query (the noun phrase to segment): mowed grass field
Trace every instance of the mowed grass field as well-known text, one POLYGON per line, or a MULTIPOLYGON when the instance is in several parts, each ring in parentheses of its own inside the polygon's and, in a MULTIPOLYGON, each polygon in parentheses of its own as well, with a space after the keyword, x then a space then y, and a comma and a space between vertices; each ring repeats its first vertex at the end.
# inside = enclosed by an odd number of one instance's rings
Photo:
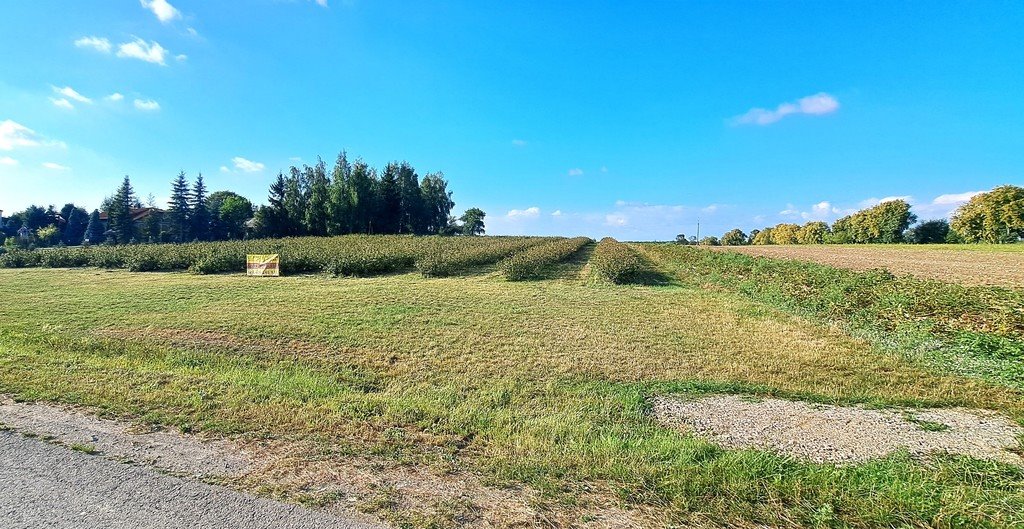
MULTIPOLYGON (((875 329, 778 300, 780 294, 754 292, 727 279, 725 263, 699 261, 707 251, 670 246, 632 246, 653 269, 643 284, 616 285, 590 276, 591 244, 544 280, 509 282, 491 265, 461 276, 438 278, 412 272, 359 278, 305 275, 251 279, 240 274, 138 273, 92 269, 0 269, 0 391, 18 398, 83 405, 106 414, 208 434, 295 447, 343 462, 348 458, 375 458, 436 474, 468 473, 495 488, 530 491, 538 526, 596 525, 606 509, 630 513, 630 522, 645 526, 916 527, 1009 527, 1024 524, 1024 469, 959 457, 938 457, 920 462, 903 453, 858 465, 815 464, 755 450, 729 451, 657 422, 650 411, 653 396, 732 393, 873 406, 960 406, 995 410, 1024 421, 1024 400, 1012 357, 993 360, 1006 376, 952 368, 942 357, 903 354, 907 329, 875 329)), ((474 525, 475 499, 465 504, 404 513, 394 502, 374 501, 368 508, 404 527, 474 525)), ((337 498, 295 488, 294 482, 267 475, 266 489, 328 505, 337 498)), ((1017 328, 1006 323, 1000 339, 1017 340, 1017 328)))
POLYGON ((918 277, 946 281, 953 281, 968 285, 986 285, 1010 287, 1024 287, 1024 244, 991 245, 987 244, 972 244, 956 245, 936 244, 932 245, 778 245, 713 247, 717 251, 734 251, 748 255, 809 261, 857 270, 867 270, 875 268, 885 268, 896 274, 910 274, 918 277))

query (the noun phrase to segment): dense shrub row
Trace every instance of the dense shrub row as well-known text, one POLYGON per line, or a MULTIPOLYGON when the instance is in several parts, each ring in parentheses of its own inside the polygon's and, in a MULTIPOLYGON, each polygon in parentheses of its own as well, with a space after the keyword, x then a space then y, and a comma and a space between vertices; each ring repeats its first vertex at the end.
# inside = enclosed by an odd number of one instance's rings
POLYGON ((616 283, 626 283, 638 280, 641 276, 650 271, 647 263, 633 248, 607 236, 599 242, 589 263, 591 267, 598 275, 616 283))
POLYGON ((516 253, 499 263, 499 269, 508 280, 516 281, 538 277, 545 267, 558 263, 566 259, 593 241, 587 237, 577 237, 570 239, 559 239, 532 247, 520 252, 516 253))
POLYGON ((426 277, 440 277, 452 275, 466 268, 494 263, 524 249, 540 244, 549 239, 537 237, 466 237, 453 239, 437 238, 425 243, 416 260, 415 267, 426 277))
POLYGON ((447 275, 465 267, 493 262, 546 239, 518 237, 420 237, 387 235, 381 236, 352 235, 335 237, 310 237, 171 244, 76 247, 46 249, 30 251, 18 250, 0 255, 0 268, 38 267, 94 267, 135 271, 168 271, 185 270, 202 274, 244 271, 246 254, 280 254, 282 273, 326 272, 338 275, 371 275, 410 269, 415 265, 426 275, 447 275))
POLYGON ((909 276, 898 277, 885 270, 854 271, 815 263, 756 257, 730 252, 713 252, 667 244, 651 246, 651 250, 673 268, 678 279, 690 282, 711 282, 728 286, 756 298, 835 320, 867 324, 892 330, 902 326, 922 326, 930 333, 940 335, 982 334, 1010 339, 1017 343, 1017 348, 1008 343, 1005 352, 1024 348, 1024 290, 992 287, 972 287, 909 276))

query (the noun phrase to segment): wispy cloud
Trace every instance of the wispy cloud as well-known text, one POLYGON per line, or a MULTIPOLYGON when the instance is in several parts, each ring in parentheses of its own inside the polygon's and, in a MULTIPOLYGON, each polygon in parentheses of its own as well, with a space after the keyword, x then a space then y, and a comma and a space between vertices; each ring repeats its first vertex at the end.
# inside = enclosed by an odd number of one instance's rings
POLYGON ((328 0, 314 0, 316 4, 322 7, 327 8, 328 6, 328 0))
POLYGON ((115 92, 105 97, 106 100, 113 102, 118 102, 123 100, 124 96, 120 93, 115 92))
POLYGON ((141 111, 157 111, 161 108, 159 103, 153 100, 147 100, 135 99, 133 103, 135 108, 141 111))
POLYGON ((179 10, 165 0, 140 0, 142 7, 152 12, 157 17, 159 21, 165 24, 169 23, 174 20, 181 18, 181 14, 179 10))
POLYGON ((249 173, 261 171, 265 169, 265 165, 262 163, 249 160, 242 157, 235 157, 231 159, 234 167, 238 170, 249 173))
POLYGON ((70 99, 83 103, 91 104, 93 100, 81 94, 69 86, 66 86, 62 88, 56 86, 52 86, 53 91, 58 94, 70 99))
POLYGON ((61 171, 65 171, 71 168, 57 163, 51 162, 45 162, 40 165, 48 170, 61 171))
POLYGON ((188 59, 188 56, 185 54, 180 54, 175 56, 175 60, 179 61, 177 62, 182 62, 188 59))
POLYGON ((520 139, 513 139, 511 142, 512 145, 516 147, 523 147, 527 145, 527 141, 520 139))
POLYGON ((22 147, 34 147, 40 145, 41 139, 37 133, 31 129, 9 119, 0 122, 0 150, 9 151, 22 147))
POLYGON ((91 48, 102 53, 111 53, 112 46, 108 39, 94 36, 78 38, 74 43, 75 46, 81 48, 91 48))
POLYGON ((734 125, 754 124, 763 126, 775 123, 787 116, 800 114, 811 115, 824 115, 832 113, 839 109, 840 105, 835 96, 822 92, 810 96, 804 97, 794 102, 788 102, 780 104, 773 110, 761 108, 753 108, 744 114, 735 117, 731 120, 734 125))
POLYGON ((967 191, 969 192, 939 195, 931 202, 936 205, 959 205, 967 202, 975 196, 984 192, 985 191, 967 191))
POLYGON ((508 212, 506 216, 512 220, 522 220, 535 219, 540 216, 540 208, 534 206, 522 210, 518 209, 513 209, 508 212))
POLYGON ((154 41, 149 42, 137 37, 133 41, 123 43, 118 46, 117 56, 123 58, 132 58, 160 65, 166 66, 166 57, 168 50, 164 48, 158 43, 154 41))
POLYGON ((3 156, 5 157, 0 157, 0 165, 7 166, 16 166, 19 162, 13 158, 7 156, 3 156))
POLYGON ((567 174, 570 176, 581 176, 585 173, 582 169, 578 168, 571 168, 573 169, 569 169, 567 174))
POLYGON ((64 98, 52 98, 51 96, 50 100, 53 105, 59 108, 68 109, 68 110, 75 109, 73 105, 68 99, 64 98))

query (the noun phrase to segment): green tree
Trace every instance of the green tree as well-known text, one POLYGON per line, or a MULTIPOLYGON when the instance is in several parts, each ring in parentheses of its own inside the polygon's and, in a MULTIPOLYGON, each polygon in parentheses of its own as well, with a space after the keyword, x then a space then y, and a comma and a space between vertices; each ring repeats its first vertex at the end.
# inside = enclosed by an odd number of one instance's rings
POLYGON ((447 190, 447 183, 442 173, 432 173, 425 175, 420 184, 420 188, 422 196, 424 223, 425 232, 429 234, 442 234, 451 222, 451 211, 455 204, 452 198, 452 193, 447 190))
POLYGON ((211 216, 211 239, 218 240, 241 239, 245 233, 245 223, 253 218, 255 209, 249 199, 230 191, 218 191, 210 194, 207 203, 211 216), (232 205, 225 211, 224 204, 230 201, 232 205))
POLYGON ((398 163, 392 162, 385 167, 380 176, 377 193, 378 205, 373 226, 373 233, 390 234, 398 233, 402 214, 401 197, 401 191, 399 187, 399 177, 400 167, 398 163))
POLYGON ((373 223, 377 209, 376 176, 374 170, 361 160, 356 160, 353 165, 348 190, 350 212, 351 232, 358 233, 370 233, 373 229, 373 223))
POLYGON ((799 225, 788 223, 780 223, 771 229, 771 236, 772 244, 789 245, 799 243, 798 236, 800 229, 799 225))
POLYGON ((398 233, 423 234, 427 232, 426 225, 425 206, 418 175, 410 164, 403 162, 398 167, 397 180, 401 212, 398 224, 398 233))
POLYGON ((285 179, 284 196, 284 208, 286 215, 282 235, 291 236, 305 235, 305 207, 307 196, 305 192, 305 178, 298 168, 291 167, 289 176, 285 179))
POLYGON ((318 159, 318 163, 313 167, 305 166, 304 171, 306 183, 308 187, 308 196, 303 213, 305 232, 310 235, 319 236, 328 235, 331 222, 330 209, 330 181, 326 173, 326 166, 322 159, 318 159))
POLYGON ((770 227, 766 227, 765 229, 757 232, 752 239, 751 244, 756 245, 769 245, 774 244, 772 231, 774 230, 770 227))
POLYGON ((81 244, 84 237, 86 228, 89 220, 89 214, 84 208, 78 207, 71 203, 67 203, 61 210, 61 217, 65 220, 61 234, 61 240, 65 245, 74 246, 81 244))
POLYGON ((486 215, 481 209, 475 207, 466 210, 460 218, 462 225, 462 234, 471 236, 484 235, 485 231, 484 219, 486 215))
POLYGON ((100 219, 100 211, 95 209, 90 214, 85 234, 84 241, 90 244, 101 244, 104 240, 104 230, 102 222, 100 219))
POLYGON ((154 209, 148 214, 143 222, 141 237, 145 241, 151 243, 157 243, 162 242, 164 236, 163 227, 163 221, 165 213, 154 209))
POLYGON ((919 224, 907 232, 907 237, 908 241, 916 244, 930 244, 945 243, 950 231, 949 223, 944 219, 930 220, 919 224))
POLYGON ((343 150, 338 156, 332 172, 328 204, 328 222, 327 226, 328 234, 333 235, 347 234, 353 232, 352 211, 352 203, 350 191, 351 184, 352 168, 347 159, 347 155, 343 150))
POLYGON ((719 238, 712 236, 707 236, 702 238, 699 244, 703 246, 720 246, 719 238))
POLYGON ((138 201, 127 174, 110 202, 110 208, 108 212, 108 229, 109 235, 106 235, 107 241, 116 244, 126 244, 137 240, 136 228, 132 218, 132 209, 138 201))
POLYGON ((191 240, 191 226, 190 195, 189 184, 183 171, 181 171, 172 182, 172 188, 167 210, 166 219, 169 241, 179 243, 191 240))
POLYGON ((970 201, 959 208, 952 217, 951 228, 966 242, 1006 243, 1015 242, 1024 237, 1024 188, 1010 185, 1004 185, 995 188, 988 192, 975 195, 970 201))
POLYGON ((271 183, 268 196, 268 204, 257 211, 256 220, 259 235, 267 237, 282 237, 285 233, 285 226, 287 222, 287 211, 285 205, 286 182, 282 173, 279 173, 275 181, 271 183))
POLYGON ((823 244, 829 235, 829 227, 825 222, 819 221, 813 221, 805 224, 797 233, 797 242, 800 244, 823 244))
POLYGON ((191 216, 189 220, 192 239, 197 239, 201 241, 206 241, 211 239, 211 214, 208 208, 207 190, 201 173, 199 173, 191 192, 189 205, 191 216))
POLYGON ((747 236, 741 229, 732 229, 723 235, 720 241, 722 245, 731 246, 737 246, 746 244, 747 240, 747 236))

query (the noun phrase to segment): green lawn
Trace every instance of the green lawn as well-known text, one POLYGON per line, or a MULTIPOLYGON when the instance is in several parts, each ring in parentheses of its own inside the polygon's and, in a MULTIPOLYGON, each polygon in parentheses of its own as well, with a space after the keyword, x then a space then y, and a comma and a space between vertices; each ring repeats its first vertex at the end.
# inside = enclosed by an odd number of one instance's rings
POLYGON ((727 392, 797 397, 821 402, 975 407, 999 410, 1024 420, 1024 399, 1017 389, 951 374, 887 351, 826 322, 783 311, 729 289, 674 282, 658 286, 621 286, 571 279, 509 283, 492 273, 433 280, 410 274, 351 279, 311 276, 255 279, 237 275, 108 272, 91 269, 0 270, 0 391, 25 399, 84 404, 114 415, 230 436, 312 442, 338 447, 343 453, 387 458, 424 467, 465 469, 496 483, 524 484, 543 493, 545 510, 573 512, 586 502, 610 501, 642 512, 652 526, 697 522, 818 526, 1006 526, 1024 523, 1024 470, 959 458, 944 458, 922 465, 901 454, 869 464, 845 467, 804 463, 756 451, 727 451, 655 423, 649 412, 649 398, 657 394, 727 392))

